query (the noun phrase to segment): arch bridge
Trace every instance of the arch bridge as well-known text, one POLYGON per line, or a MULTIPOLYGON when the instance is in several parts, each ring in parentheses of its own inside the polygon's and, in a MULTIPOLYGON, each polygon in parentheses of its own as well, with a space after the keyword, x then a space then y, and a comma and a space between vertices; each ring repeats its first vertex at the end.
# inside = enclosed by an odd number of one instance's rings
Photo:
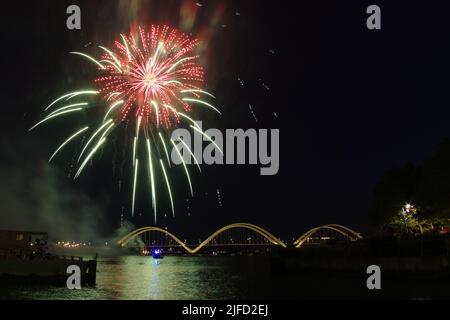
POLYGON ((197 253, 203 248, 207 246, 214 246, 218 247, 225 246, 280 246, 284 248, 288 246, 287 245, 268 231, 256 225, 245 223, 236 223, 224 227, 218 230, 194 248, 192 248, 176 236, 167 231, 167 230, 156 227, 146 227, 138 229, 130 233, 120 240, 118 241, 118 245, 123 247, 137 237, 147 233, 155 233, 163 236, 163 238, 159 237, 150 237, 146 239, 144 237, 144 244, 151 246, 177 246, 181 247, 187 252, 191 254, 197 253), (236 238, 237 233, 234 231, 241 231, 236 238), (247 231, 247 233, 242 233, 242 231, 247 231))
MULTIPOLYGON (((247 223, 236 223, 223 227, 215 232, 205 240, 194 246, 189 245, 176 236, 164 229, 150 226, 137 229, 131 232, 117 242, 119 246, 124 247, 137 240, 146 247, 180 247, 190 254, 195 254, 206 247, 214 248, 227 247, 268 247, 272 246, 284 248, 289 247, 286 243, 265 229, 256 225, 247 223)), ((349 228, 338 224, 329 224, 309 230, 296 239, 291 245, 296 248, 300 248, 306 244, 318 239, 329 239, 332 237, 319 237, 324 232, 332 232, 351 241, 356 241, 362 238, 360 234, 349 228)))

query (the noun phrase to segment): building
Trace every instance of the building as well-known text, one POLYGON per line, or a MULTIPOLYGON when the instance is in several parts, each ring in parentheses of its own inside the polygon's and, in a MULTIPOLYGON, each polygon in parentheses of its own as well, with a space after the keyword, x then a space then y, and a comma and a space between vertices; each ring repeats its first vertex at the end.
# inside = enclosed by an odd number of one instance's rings
POLYGON ((8 256, 12 255, 23 256, 29 256, 33 254, 47 252, 48 234, 44 232, 19 231, 7 230, 0 230, 0 256, 8 256))

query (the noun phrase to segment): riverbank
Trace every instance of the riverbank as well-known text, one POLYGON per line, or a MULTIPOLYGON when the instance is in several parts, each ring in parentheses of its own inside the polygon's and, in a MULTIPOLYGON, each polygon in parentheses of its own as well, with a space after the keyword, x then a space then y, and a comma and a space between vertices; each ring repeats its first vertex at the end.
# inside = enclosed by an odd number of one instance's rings
POLYGON ((80 279, 82 285, 91 286, 95 286, 96 282, 97 260, 84 260, 78 257, 52 256, 47 258, 35 259, 0 259, 0 285, 34 285, 39 284, 61 286, 65 287, 68 275, 67 272, 69 266, 78 266, 80 270, 80 279))

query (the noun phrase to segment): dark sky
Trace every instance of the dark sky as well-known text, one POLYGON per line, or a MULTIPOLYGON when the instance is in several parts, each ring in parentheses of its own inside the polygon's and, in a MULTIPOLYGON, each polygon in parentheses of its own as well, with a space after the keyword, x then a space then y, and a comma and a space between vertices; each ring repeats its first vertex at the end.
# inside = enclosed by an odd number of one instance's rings
MULTIPOLYGON (((206 68, 209 87, 217 96, 224 115, 220 118, 203 113, 208 126, 222 128, 255 128, 280 129, 281 138, 280 171, 276 177, 260 177, 258 166, 230 166, 204 167, 202 175, 194 174, 195 197, 190 200, 190 217, 186 208, 188 193, 184 186, 175 187, 177 218, 161 219, 161 225, 187 237, 203 236, 230 222, 249 222, 258 224, 283 237, 293 237, 312 227, 327 223, 339 223, 365 231, 373 187, 385 170, 409 162, 420 162, 431 153, 441 139, 450 136, 450 90, 450 28, 446 14, 449 8, 440 3, 403 1, 377 2, 382 8, 382 30, 371 31, 366 28, 366 7, 373 2, 355 1, 224 1, 202 1, 194 32, 208 24, 215 9, 223 4, 224 11, 208 43, 206 68), (217 205, 217 188, 221 193, 223 208, 217 205), (248 107, 250 103, 258 119, 256 123, 248 107), (244 88, 239 84, 238 77, 245 82, 244 88)), ((41 178, 45 161, 61 140, 69 134, 67 121, 30 134, 26 130, 41 117, 43 107, 60 94, 88 84, 92 77, 92 70, 87 62, 72 56, 67 52, 95 50, 87 43, 108 44, 121 32, 127 32, 132 21, 117 1, 17 1, 2 8, 1 63, 4 77, 2 88, 1 165, 2 181, 14 181, 17 174, 28 175, 30 181, 41 178), (77 3, 82 9, 82 31, 66 30, 66 6, 77 3)), ((102 223, 101 232, 107 233, 118 227, 122 206, 128 219, 137 225, 152 225, 152 211, 145 204, 145 193, 139 194, 138 217, 130 218, 130 191, 117 191, 118 180, 129 183, 129 171, 125 169, 121 179, 112 175, 114 149, 108 147, 78 182, 69 178, 71 159, 75 156, 76 148, 67 148, 64 157, 52 165, 61 192, 73 192, 89 203, 100 206, 107 223, 102 223)), ((138 17, 141 24, 162 23, 179 26, 180 1, 142 1, 138 17)), ((1 209, 3 227, 8 227, 6 215, 15 214, 14 203, 21 202, 20 210, 34 210, 25 185, 3 196, 11 198, 1 209)), ((12 189, 4 183, 3 190, 12 189)), ((170 213, 167 207, 161 214, 170 213)))

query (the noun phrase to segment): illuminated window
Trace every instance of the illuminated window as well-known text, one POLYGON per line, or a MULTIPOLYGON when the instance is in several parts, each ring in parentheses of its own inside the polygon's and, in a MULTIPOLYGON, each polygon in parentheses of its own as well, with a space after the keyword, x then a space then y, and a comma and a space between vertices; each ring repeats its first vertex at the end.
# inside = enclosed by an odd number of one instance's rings
POLYGON ((23 238, 23 234, 19 233, 17 233, 16 236, 16 240, 18 241, 22 241, 24 237, 23 238))

